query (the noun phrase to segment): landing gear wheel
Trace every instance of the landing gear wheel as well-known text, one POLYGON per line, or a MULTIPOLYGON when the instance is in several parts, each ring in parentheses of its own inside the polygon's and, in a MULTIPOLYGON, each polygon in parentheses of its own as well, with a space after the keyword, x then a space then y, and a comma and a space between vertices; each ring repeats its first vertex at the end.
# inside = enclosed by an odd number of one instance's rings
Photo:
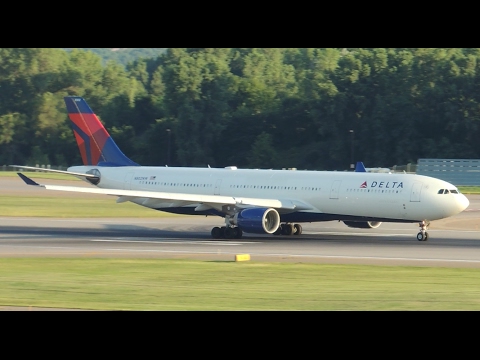
POLYGON ((282 227, 282 235, 292 235, 294 230, 293 225, 291 224, 283 224, 282 227))
POLYGON ((233 239, 235 237, 236 233, 235 228, 227 227, 225 229, 225 238, 229 239, 233 239))
POLYGON ((417 235, 417 240, 420 241, 427 241, 428 239, 428 233, 426 232, 422 233, 424 232, 419 232, 417 235))
POLYGON ((239 227, 237 227, 236 226, 235 231, 236 229, 235 238, 238 239, 242 238, 243 232, 239 227))
POLYGON ((281 235, 282 233, 282 225, 280 225, 277 230, 272 234, 274 235, 281 235))
POLYGON ((222 236, 222 231, 220 227, 214 227, 213 229, 212 227, 211 234, 212 238, 217 239, 221 238, 222 236))
POLYGON ((424 220, 419 223, 420 231, 417 235, 417 240, 420 241, 427 241, 428 239, 428 233, 426 232, 428 224, 430 223, 425 220, 424 220))
POLYGON ((301 235, 302 233, 302 226, 299 224, 294 224, 294 235, 301 235))

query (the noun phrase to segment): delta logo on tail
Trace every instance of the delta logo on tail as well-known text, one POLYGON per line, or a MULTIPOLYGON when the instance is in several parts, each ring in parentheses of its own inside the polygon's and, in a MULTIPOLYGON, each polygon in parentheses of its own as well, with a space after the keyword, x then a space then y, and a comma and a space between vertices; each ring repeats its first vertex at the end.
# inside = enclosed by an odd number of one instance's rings
POLYGON ((69 96, 64 98, 75 137, 81 154, 82 160, 84 165, 110 166, 140 166, 128 158, 124 155, 115 143, 98 118, 83 98, 73 96, 69 96))

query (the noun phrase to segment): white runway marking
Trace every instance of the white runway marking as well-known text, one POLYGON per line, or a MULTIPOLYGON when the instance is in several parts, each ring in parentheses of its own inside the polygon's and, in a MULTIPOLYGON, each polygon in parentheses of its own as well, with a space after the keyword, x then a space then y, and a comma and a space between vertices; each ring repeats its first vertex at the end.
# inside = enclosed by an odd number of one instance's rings
MULTIPOLYGON (((348 235, 357 236, 362 236, 366 237, 371 236, 373 237, 378 236, 389 236, 408 237, 415 236, 419 229, 415 229, 411 232, 395 233, 368 233, 340 232, 330 231, 304 232, 301 234, 310 235, 339 235, 350 236, 348 235)), ((454 229, 456 230, 442 229, 427 229, 427 232, 431 233, 438 232, 453 232, 457 233, 461 232, 468 233, 478 233, 478 230, 460 230, 454 229)), ((398 231, 402 229, 390 229, 393 231, 398 231)))
MULTIPOLYGON (((387 260, 429 262, 469 263, 480 263, 480 260, 458 259, 426 258, 389 257, 373 256, 354 256, 332 255, 327 255, 295 254, 273 253, 260 253, 250 252, 253 261, 255 256, 264 257, 300 258, 315 258, 346 259, 369 260, 387 260)), ((225 255, 233 255, 237 254, 236 252, 212 251, 199 251, 177 250, 145 249, 110 248, 108 249, 95 249, 96 252, 110 251, 121 252, 145 252, 168 253, 188 254, 225 255)), ((76 251, 85 249, 77 247, 47 246, 36 246, 14 245, 0 245, 3 247, 26 248, 64 250, 74 250, 76 251)))
POLYGON ((356 235, 360 236, 369 237, 367 236, 376 237, 394 236, 397 237, 409 237, 413 235, 409 234, 402 233, 402 234, 379 233, 364 233, 342 232, 327 232, 319 231, 317 232, 304 232, 305 235, 331 235, 356 236, 356 235))
MULTIPOLYGON (((263 254, 261 253, 255 253, 249 252, 251 256, 273 257, 294 258, 298 257, 309 258, 333 258, 337 259, 380 260, 414 261, 439 262, 466 263, 480 263, 480 260, 445 259, 435 258, 413 258, 391 257, 381 257, 361 256, 319 255, 297 254, 286 254, 276 253, 272 254, 268 253, 263 254)), ((127 250, 128 251, 143 252, 141 251, 149 252, 172 253, 193 253, 189 251, 173 250, 167 250, 149 249, 145 250, 137 249, 127 250)), ((219 252, 195 251, 195 254, 219 254, 219 252)), ((114 248, 110 249, 105 249, 111 251, 126 251, 126 249, 117 249, 114 248)), ((222 252, 221 255, 233 255, 237 253, 222 252)))
POLYGON ((187 241, 176 239, 168 239, 158 240, 158 238, 155 238, 150 241, 146 240, 135 240, 113 239, 94 239, 88 240, 94 242, 107 242, 130 243, 141 243, 154 244, 152 245, 159 244, 173 244, 177 245, 180 244, 190 245, 194 244, 207 245, 227 245, 229 246, 234 245, 255 244, 260 242, 248 242, 244 241, 240 242, 228 241, 217 241, 213 240, 197 241, 187 241))

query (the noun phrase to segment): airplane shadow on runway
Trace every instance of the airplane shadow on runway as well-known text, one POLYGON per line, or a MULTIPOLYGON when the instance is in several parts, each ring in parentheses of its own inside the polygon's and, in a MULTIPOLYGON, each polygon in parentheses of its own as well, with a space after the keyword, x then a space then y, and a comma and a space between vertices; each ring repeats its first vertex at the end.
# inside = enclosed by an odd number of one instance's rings
MULTIPOLYGON (((209 231, 197 228, 180 230, 174 229, 159 229, 146 226, 134 225, 105 224, 100 228, 71 227, 71 226, 49 228, 37 226, 30 227, 22 226, 5 226, 0 229, 0 239, 5 239, 8 235, 12 235, 16 239, 31 240, 36 237, 43 238, 47 237, 67 239, 90 238, 100 239, 121 238, 127 239, 136 238, 144 238, 151 241, 167 239, 171 240, 206 241, 256 241, 263 242, 274 241, 297 242, 311 241, 357 243, 401 243, 410 244, 413 242, 421 244, 427 244, 432 241, 422 242, 418 242, 413 234, 411 237, 401 236, 384 236, 372 234, 361 234, 356 233, 348 234, 344 233, 334 234, 330 231, 326 234, 317 233, 313 234, 303 234, 299 236, 271 235, 246 234, 240 239, 212 239, 209 231)), ((457 237, 456 241, 462 240, 457 237)))
POLYGON ((151 238, 175 238, 182 239, 201 238, 202 240, 211 238, 209 233, 198 232, 194 231, 163 230, 141 226, 124 225, 126 226, 117 225, 111 226, 106 224, 103 228, 57 227, 53 228, 37 227, 13 226, 3 226, 0 231, 1 235, 9 234, 14 235, 39 236, 43 237, 48 236, 67 238, 69 237, 76 238, 94 237, 97 238, 123 237, 142 238, 140 237, 151 238))

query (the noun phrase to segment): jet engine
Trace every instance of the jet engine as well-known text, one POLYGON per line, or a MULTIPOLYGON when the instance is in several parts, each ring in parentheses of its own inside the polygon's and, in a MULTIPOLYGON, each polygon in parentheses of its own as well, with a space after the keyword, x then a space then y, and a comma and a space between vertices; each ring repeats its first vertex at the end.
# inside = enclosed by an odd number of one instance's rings
POLYGON ((343 221, 346 226, 353 228, 378 228, 381 224, 381 222, 371 221, 361 222, 363 221, 343 221))
POLYGON ((275 209, 271 208, 252 208, 250 209, 245 209, 235 215, 234 220, 234 224, 238 226, 241 230, 248 233, 266 234, 272 234, 279 228, 280 224, 280 215, 275 209))

